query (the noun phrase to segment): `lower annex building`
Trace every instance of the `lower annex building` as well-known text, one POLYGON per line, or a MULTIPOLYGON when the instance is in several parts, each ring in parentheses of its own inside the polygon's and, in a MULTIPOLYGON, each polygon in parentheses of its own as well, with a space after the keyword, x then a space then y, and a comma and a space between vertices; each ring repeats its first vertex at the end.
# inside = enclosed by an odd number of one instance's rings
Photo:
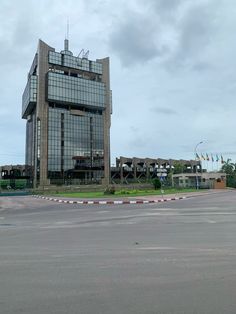
POLYGON ((34 187, 62 183, 67 179, 74 180, 77 184, 94 182, 108 184, 110 176, 110 131, 112 107, 112 96, 110 88, 110 81, 109 58, 99 59, 92 61, 88 59, 88 53, 82 49, 78 56, 74 56, 69 49, 69 41, 65 39, 63 51, 58 52, 40 39, 38 43, 38 48, 28 74, 28 80, 22 98, 22 118, 27 120, 26 127, 26 165, 32 168, 34 187))

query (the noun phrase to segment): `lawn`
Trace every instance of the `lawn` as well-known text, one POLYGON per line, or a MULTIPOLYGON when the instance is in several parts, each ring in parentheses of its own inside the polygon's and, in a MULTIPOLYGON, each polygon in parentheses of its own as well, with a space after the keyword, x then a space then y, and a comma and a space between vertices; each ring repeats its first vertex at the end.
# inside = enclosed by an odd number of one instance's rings
MULTIPOLYGON (((115 194, 105 195, 104 196, 104 192, 100 191, 96 192, 65 192, 61 193, 61 192, 54 194, 55 196, 81 198, 102 198, 109 197, 107 198, 114 197, 133 197, 137 196, 156 195, 162 195, 161 190, 127 190, 123 189, 123 190, 116 191, 115 194)), ((180 193, 195 192, 198 190, 194 189, 175 189, 170 188, 164 190, 163 194, 173 194, 180 193)))

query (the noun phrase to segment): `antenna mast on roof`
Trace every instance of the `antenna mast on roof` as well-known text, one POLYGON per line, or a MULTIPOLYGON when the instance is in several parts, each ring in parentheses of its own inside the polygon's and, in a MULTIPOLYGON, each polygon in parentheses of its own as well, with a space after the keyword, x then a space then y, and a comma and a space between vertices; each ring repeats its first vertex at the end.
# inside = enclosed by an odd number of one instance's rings
POLYGON ((69 18, 67 18, 67 30, 66 37, 69 41, 69 18))
POLYGON ((69 20, 67 17, 67 22, 66 33, 64 43, 64 50, 67 51, 69 50, 69 20))
POLYGON ((64 42, 64 50, 61 51, 62 54, 67 55, 73 56, 71 55, 73 55, 71 51, 69 51, 69 18, 67 18, 66 32, 64 42))

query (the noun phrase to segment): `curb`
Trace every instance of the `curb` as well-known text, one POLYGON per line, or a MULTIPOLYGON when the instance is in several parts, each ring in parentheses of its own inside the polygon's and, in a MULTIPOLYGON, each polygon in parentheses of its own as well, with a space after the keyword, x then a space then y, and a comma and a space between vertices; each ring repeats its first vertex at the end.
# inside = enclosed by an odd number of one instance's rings
POLYGON ((91 201, 81 201, 65 200, 48 197, 46 197, 38 195, 31 195, 34 197, 56 202, 61 203, 71 204, 90 205, 113 205, 132 204, 149 204, 165 202, 179 200, 185 199, 188 197, 183 196, 183 197, 163 198, 164 199, 150 200, 129 200, 131 201, 126 200, 122 201, 123 200, 118 200, 110 201, 112 200, 102 201, 93 200, 91 201))

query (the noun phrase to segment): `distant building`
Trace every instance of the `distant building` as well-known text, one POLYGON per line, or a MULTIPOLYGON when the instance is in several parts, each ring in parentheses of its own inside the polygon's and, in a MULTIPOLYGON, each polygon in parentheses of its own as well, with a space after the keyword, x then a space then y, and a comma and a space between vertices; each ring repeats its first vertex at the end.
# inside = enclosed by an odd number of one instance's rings
POLYGON ((131 158, 122 156, 116 159, 116 166, 111 168, 111 183, 127 183, 137 182, 142 183, 147 182, 156 177, 161 170, 165 169, 167 174, 171 171, 174 172, 177 165, 181 167, 181 171, 187 173, 195 173, 197 168, 197 171, 205 171, 201 169, 201 162, 194 160, 177 160, 173 159, 153 158, 143 158, 135 157, 131 158))
POLYGON ((2 165, 4 166, 0 166, 0 190, 9 189, 19 189, 32 188, 32 169, 30 166, 22 165, 2 165))
POLYGON ((195 188, 196 186, 196 181, 198 180, 199 189, 200 188, 222 189, 226 188, 226 174, 221 172, 206 172, 201 173, 197 172, 199 173, 188 173, 174 174, 173 177, 173 185, 178 187, 187 188, 195 188))
POLYGON ((151 183, 150 181, 158 176, 162 181, 165 186, 170 185, 177 187, 188 188, 196 188, 197 186, 200 188, 218 188, 222 189, 226 187, 226 174, 221 172, 207 172, 206 169, 202 169, 200 160, 183 160, 156 158, 143 158, 135 157, 131 158, 122 156, 116 159, 116 166, 111 168, 111 182, 114 184, 151 183), (167 175, 171 172, 171 176, 167 175))
POLYGON ((83 184, 96 182, 108 184, 110 179, 110 150, 111 98, 110 81, 109 58, 99 59, 92 61, 88 59, 88 52, 82 51, 76 58, 69 49, 68 41, 66 38, 63 51, 58 52, 39 39, 38 48, 28 75, 28 81, 22 97, 22 118, 27 120, 26 129, 26 165, 33 167, 34 185, 64 184, 67 180, 71 183, 83 184))
POLYGON ((30 167, 23 165, 2 165, 4 166, 0 166, 0 179, 7 179, 24 178, 28 178, 28 180, 31 176, 31 171, 30 167))

